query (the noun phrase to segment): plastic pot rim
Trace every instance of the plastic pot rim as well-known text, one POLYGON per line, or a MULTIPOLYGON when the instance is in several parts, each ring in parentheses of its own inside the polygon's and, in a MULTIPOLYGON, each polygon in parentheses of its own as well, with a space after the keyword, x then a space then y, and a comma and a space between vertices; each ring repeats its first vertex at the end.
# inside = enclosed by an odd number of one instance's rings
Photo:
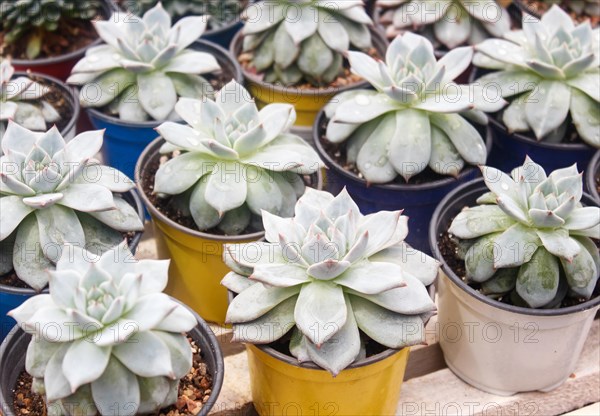
MULTIPOLYGON (((240 65, 241 70, 244 78, 250 82, 259 86, 264 90, 271 90, 279 94, 291 94, 302 97, 326 96, 335 94, 358 88, 363 88, 369 85, 367 81, 361 81, 342 87, 312 88, 303 89, 292 86, 288 87, 277 84, 268 83, 259 79, 256 75, 249 72, 240 65)), ((378 46, 382 46, 387 47, 389 43, 380 31, 373 25, 369 30, 374 40, 373 46, 380 54, 385 55, 385 51, 381 51, 378 46)), ((237 62, 237 58, 241 52, 242 45, 241 44, 243 36, 241 28, 235 35, 230 45, 229 51, 233 57, 237 62)))
MULTIPOLYGON (((219 53, 214 56, 223 58, 223 61, 227 62, 228 66, 232 73, 233 79, 240 83, 243 82, 243 76, 241 66, 231 56, 227 50, 221 46, 211 41, 200 38, 193 42, 189 48, 194 50, 213 49, 219 53)), ((126 121, 114 116, 106 114, 94 107, 86 107, 85 109, 91 116, 113 125, 124 127, 141 129, 144 128, 155 128, 168 120, 153 120, 138 122, 126 121)))
MULTIPOLYGON (((25 288, 21 288, 2 284, 0 284, 0 292, 16 295, 21 295, 25 296, 34 295, 42 293, 47 293, 48 289, 47 287, 39 292, 29 287, 25 288)), ((132 207, 135 203, 134 207, 140 219, 144 222, 145 215, 142 202, 135 188, 120 195, 129 195, 133 200, 132 207)), ((143 230, 135 233, 129 245, 130 250, 135 254, 135 252, 143 234, 143 230)))
MULTIPOLYGON (((487 190, 483 178, 479 178, 468 182, 456 188, 447 194, 440 202, 436 208, 432 217, 429 229, 429 243, 434 258, 440 262, 441 268, 444 273, 452 283, 474 298, 490 306, 513 313, 530 316, 549 317, 566 315, 581 312, 595 307, 600 304, 600 295, 580 304, 564 308, 552 309, 537 309, 521 307, 507 304, 494 300, 480 293, 472 288, 458 276, 450 267, 441 253, 438 244, 438 234, 443 231, 438 229, 438 225, 442 216, 448 208, 452 208, 456 203, 456 198, 461 196, 462 190, 478 185, 477 189, 481 189, 481 194, 487 190)), ((593 201, 589 195, 585 194, 583 198, 588 202, 593 201)))
POLYGON ((585 174, 588 190, 593 198, 600 203, 600 195, 598 195, 596 182, 595 177, 598 172, 600 175, 600 150, 598 150, 593 157, 590 162, 587 168, 585 174))
MULTIPOLYGON (((489 122, 496 128, 500 130, 504 133, 525 144, 537 146, 542 148, 551 149, 558 151, 563 150, 589 150, 593 148, 585 143, 549 143, 542 140, 539 141, 531 137, 519 133, 509 132, 505 125, 494 117, 488 115, 489 122)), ((502 138, 498 138, 498 140, 502 140, 502 138)))
MULTIPOLYGON (((444 186, 449 185, 454 182, 458 181, 471 174, 478 167, 469 165, 462 170, 457 177, 449 176, 446 178, 424 183, 414 184, 409 183, 405 184, 394 183, 380 184, 371 184, 367 186, 367 181, 348 171, 338 164, 329 154, 324 148, 321 142, 321 122, 325 115, 325 109, 321 109, 313 126, 313 139, 318 154, 330 169, 331 168, 341 175, 355 183, 360 184, 363 188, 370 189, 393 192, 420 191, 433 189, 444 186)), ((485 142, 487 152, 489 157, 492 144, 492 133, 489 126, 485 126, 486 133, 485 142)))
POLYGON ((72 105, 73 109, 72 110, 73 113, 68 123, 60 132, 63 137, 72 131, 75 131, 76 125, 80 115, 81 109, 78 96, 75 89, 71 86, 60 80, 52 76, 37 72, 29 71, 15 71, 13 76, 21 76, 38 78, 59 88, 63 94, 67 96, 66 98, 71 97, 72 105))

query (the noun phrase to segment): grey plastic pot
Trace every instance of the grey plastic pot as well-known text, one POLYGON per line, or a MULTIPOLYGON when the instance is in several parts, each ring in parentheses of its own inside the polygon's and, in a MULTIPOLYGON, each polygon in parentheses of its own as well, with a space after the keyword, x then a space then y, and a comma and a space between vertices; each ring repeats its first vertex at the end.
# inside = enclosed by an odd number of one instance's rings
MULTIPOLYGON (((18 377, 25 368, 25 362, 27 347, 31 339, 31 335, 25 333, 16 325, 0 346, 0 412, 7 416, 16 416, 13 407, 14 388, 18 377)), ((180 303, 193 313, 197 321, 197 325, 188 334, 196 343, 202 354, 213 382, 212 391, 208 400, 197 415, 206 416, 215 404, 223 384, 224 376, 224 359, 217 338, 207 323, 191 309, 182 303, 180 303)))
MULTIPOLYGON (((440 343, 447 365, 455 374, 466 382, 482 390, 499 395, 510 395, 520 392, 540 390, 546 392, 560 386, 574 370, 596 313, 600 307, 600 296, 575 306, 556 309, 531 309, 505 304, 491 299, 473 289, 452 271, 438 247, 438 236, 447 231, 452 219, 466 206, 473 206, 477 197, 487 191, 482 178, 463 185, 447 195, 440 203, 433 216, 429 231, 429 240, 434 257, 441 262, 442 267, 438 281, 438 319, 440 331, 440 343)), ((585 194, 581 202, 585 205, 594 205, 593 200, 585 194)))
POLYGON ((592 159, 585 172, 585 177, 587 190, 589 193, 595 200, 597 204, 600 204, 600 196, 598 192, 598 186, 600 183, 600 149, 592 159))

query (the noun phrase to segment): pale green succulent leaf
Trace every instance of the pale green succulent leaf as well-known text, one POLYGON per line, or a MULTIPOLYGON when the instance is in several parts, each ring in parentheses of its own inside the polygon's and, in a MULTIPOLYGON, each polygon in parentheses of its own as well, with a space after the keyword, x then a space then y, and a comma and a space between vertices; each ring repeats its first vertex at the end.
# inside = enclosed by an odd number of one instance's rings
POLYGON ((453 221, 449 230, 450 233, 462 239, 468 239, 480 237, 487 234, 506 230, 514 224, 516 221, 504 213, 501 208, 495 205, 483 205, 468 208, 460 212, 453 221))
POLYGON ((355 264, 343 273, 334 282, 361 293, 369 295, 375 295, 397 288, 403 287, 405 283, 402 277, 403 276, 402 267, 396 264, 387 262, 381 262, 363 261, 355 264), (373 279, 369 276, 378 276, 377 279, 373 279))
POLYGON ((551 81, 541 81, 533 94, 530 94, 525 105, 525 110, 526 120, 539 140, 555 129, 564 121, 568 114, 570 101, 571 91, 564 83, 551 81))
POLYGON ((236 271, 230 272, 221 280, 221 284, 231 291, 235 293, 241 293, 242 291, 247 289, 256 283, 246 277, 246 273, 251 274, 253 269, 244 268, 240 268, 237 263, 225 260, 227 266, 233 270, 240 270, 245 274, 241 275, 236 271))
POLYGON ((539 246, 541 245, 538 236, 534 230, 519 223, 516 223, 509 228, 494 239, 494 246, 493 261, 495 269, 519 266, 529 261, 539 246))
POLYGON ((164 377, 154 377, 150 378, 138 378, 138 383, 140 391, 140 404, 138 410, 139 413, 143 414, 157 412, 162 406, 169 392, 170 388, 169 380, 164 377))
POLYGON ((100 347, 95 344, 84 339, 80 339, 71 344, 64 357, 62 365, 64 375, 69 382, 72 394, 82 386, 92 382, 97 379, 104 373, 109 361, 111 352, 110 348, 104 347, 100 347), (80 365, 86 362, 85 366, 80 365))
POLYGON ((426 112, 410 109, 396 112, 396 130, 390 141, 389 159, 395 170, 403 176, 406 181, 426 168, 431 156, 431 126, 426 112))
MULTIPOLYGON (((598 270, 597 265, 589 250, 579 241, 575 240, 580 247, 580 252, 570 262, 562 258, 560 260, 568 283, 571 290, 577 294, 587 299, 591 298, 598 276, 598 270)), ((594 252, 598 252, 595 247, 594 252)))
POLYGON ((406 315, 412 315, 430 312, 436 309, 434 302, 431 299, 424 285, 417 279, 408 274, 403 275, 406 286, 400 287, 375 295, 368 295, 352 290, 348 290, 347 293, 364 298, 393 312, 406 315))
POLYGON ((429 162, 429 167, 435 172, 444 175, 448 175, 457 177, 464 167, 464 161, 458 152, 456 148, 449 139, 447 135, 437 127, 431 124, 431 156, 429 162))
POLYGON ((249 322, 254 320, 265 314, 283 301, 299 293, 299 287, 273 288, 268 288, 260 283, 256 283, 236 296, 229 306, 227 313, 226 322, 234 324, 249 322))
POLYGON ((142 231, 144 227, 142 222, 138 214, 135 209, 120 197, 114 196, 114 203, 116 209, 100 212, 89 212, 90 215, 113 229, 121 232, 142 231))
POLYGON ((394 137, 396 133, 396 116, 393 114, 388 114, 382 117, 365 124, 359 128, 354 136, 356 141, 364 142, 361 146, 357 144, 355 161, 358 168, 367 181, 374 183, 386 183, 394 179, 397 175, 395 170, 389 159, 388 150, 390 137, 394 137))
POLYGON ((165 120, 174 109, 177 99, 177 95, 173 83, 169 77, 162 73, 155 72, 147 74, 137 74, 137 82, 139 89, 138 94, 142 108, 156 120, 165 120))
POLYGON ((140 401, 140 396, 139 385, 136 376, 126 369, 127 368, 116 359, 111 359, 103 375, 98 379, 91 383, 92 395, 95 403, 100 412, 107 411, 103 409, 111 409, 121 415, 133 415, 137 413, 140 401))
POLYGON ((502 235, 499 233, 492 233, 479 238, 468 250, 465 257, 466 274, 468 279, 475 282, 482 282, 491 278, 495 272, 494 263, 494 256, 495 239, 502 235))
POLYGON ((298 297, 293 297, 285 300, 264 315, 257 319, 247 323, 237 324, 233 326, 233 336, 232 341, 237 342, 246 342, 256 344, 269 344, 278 340, 291 330, 295 326, 294 313, 294 308, 298 297))
MULTIPOLYGON (((322 344, 306 342, 306 346, 308 351, 308 355, 313 362, 329 371, 332 375, 336 376, 356 359, 360 353, 361 343, 358 327, 351 306, 349 302, 345 302, 345 306, 341 305, 343 311, 347 318, 340 326, 332 336, 322 344)), ((307 336, 308 340, 311 337, 307 336)), ((338 325, 339 323, 331 325, 338 325)))
POLYGON ((301 71, 306 74, 317 79, 320 79, 323 73, 330 67, 333 62, 333 53, 318 34, 315 33, 303 42, 303 46, 298 57, 297 64, 301 71))
POLYGON ((358 327, 373 340, 389 348, 403 348, 419 344, 425 342, 425 328, 423 315, 404 315, 395 313, 365 300, 361 297, 351 296, 351 304, 358 327))
POLYGON ((164 357, 170 357, 169 349, 160 337, 150 332, 141 332, 131 336, 127 342, 114 346, 112 353, 125 366, 133 373, 142 377, 150 377, 165 376, 171 378, 175 376, 170 360, 165 360, 164 357), (144 348, 139 348, 137 344, 144 345, 144 348))
POLYGON ((511 291, 515 288, 519 270, 518 266, 513 268, 504 268, 497 270, 491 278, 482 283, 482 292, 487 295, 494 294, 505 294, 511 291))
POLYGON ((591 99, 577 90, 572 90, 570 105, 570 112, 571 116, 579 134, 584 141, 593 147, 600 148, 600 111, 598 102, 591 99))
POLYGON ((560 273, 558 259, 541 246, 535 253, 530 261, 524 264, 519 270, 516 287, 517 292, 527 303, 530 307, 535 308, 540 307, 545 305, 553 300, 558 290, 560 273))
POLYGON ((306 269, 292 264, 283 263, 279 264, 256 264, 252 273, 249 279, 274 287, 287 287, 299 285, 308 282, 310 279, 306 269))
POLYGON ((466 42, 471 31, 472 22, 466 15, 466 11, 461 7, 454 9, 462 15, 457 15, 454 20, 446 19, 441 19, 435 23, 433 27, 436 38, 440 40, 447 48, 452 49, 466 42))
POLYGON ((348 317, 345 305, 344 292, 340 287, 330 282, 316 281, 302 287, 295 307, 294 316, 297 326, 308 339, 314 344, 320 346, 325 342, 333 337, 336 333, 342 329, 348 317))
POLYGON ((547 251, 557 257, 565 259, 568 261, 572 261, 575 256, 579 254, 581 248, 574 239, 570 237, 568 231, 565 229, 550 230, 552 231, 542 230, 537 230, 537 234, 541 240, 543 245, 547 251))
POLYGON ((600 102, 600 77, 597 71, 593 72, 589 72, 578 74, 578 76, 571 78, 567 80, 568 85, 575 88, 584 93, 596 102, 600 102))
POLYGON ((475 165, 484 164, 487 158, 487 151, 483 139, 477 130, 462 117, 457 114, 442 114, 430 113, 429 118, 431 123, 442 130, 448 136, 450 140, 462 157, 466 162, 475 165))

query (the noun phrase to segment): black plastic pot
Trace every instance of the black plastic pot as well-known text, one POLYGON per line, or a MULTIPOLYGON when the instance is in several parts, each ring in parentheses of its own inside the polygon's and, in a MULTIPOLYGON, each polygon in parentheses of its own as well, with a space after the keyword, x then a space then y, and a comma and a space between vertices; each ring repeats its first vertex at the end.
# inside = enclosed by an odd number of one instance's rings
MULTIPOLYGON (((37 294, 36 291, 30 288, 21 288, 0 284, 0 342, 6 337, 9 332, 16 324, 15 320, 7 315, 9 311, 17 307, 29 298, 37 294)), ((144 221, 144 207, 135 189, 123 194, 123 199, 135 208, 142 222, 144 221)), ((134 254, 144 232, 137 232, 133 237, 129 246, 134 254)), ((42 292, 47 293, 47 288, 42 292)), ((0 377, 4 373, 0 371, 0 377)))
MULTIPOLYGON (((515 306, 496 301, 473 289, 452 270, 438 247, 439 236, 447 231, 453 218, 466 206, 475 206, 477 197, 488 191, 482 178, 465 184, 448 194, 440 203, 433 215, 429 231, 429 242, 434 256, 441 264, 441 272, 437 282, 438 290, 438 320, 441 330, 440 345, 449 368, 465 381, 484 391, 501 395, 511 395, 518 392, 538 390, 549 391, 564 383, 573 372, 595 315, 600 307, 600 295, 575 306, 553 309, 534 309, 515 306), (487 331, 491 326, 495 330, 487 331)), ((596 205, 589 195, 584 194, 581 202, 585 205, 596 205)))
MULTIPOLYGON (((41 73, 46 74, 64 81, 70 76, 71 71, 74 66, 85 54, 89 48, 100 45, 102 41, 98 38, 93 42, 85 47, 67 54, 59 56, 29 60, 25 59, 12 59, 11 62, 16 69, 22 71, 30 70, 41 73)), ((105 19, 110 18, 112 12, 116 10, 111 0, 93 0, 101 3, 100 12, 105 19)))
MULTIPOLYGON (((25 362, 27 347, 31 339, 31 335, 25 333, 16 325, 0 346, 0 409, 4 416, 15 416, 13 405, 14 388, 18 377, 25 368, 25 362)), ((195 341, 201 352, 213 382, 212 391, 208 400, 204 405, 198 415, 206 416, 215 404, 223 384, 224 376, 224 364, 222 352, 215 335, 207 323, 192 310, 182 303, 177 301, 188 309, 195 317, 198 325, 187 334, 195 341)))
MULTIPOLYGON (((368 186, 366 181, 353 173, 346 170, 335 161, 324 148, 321 138, 322 134, 321 124, 325 117, 325 112, 321 111, 314 126, 313 137, 319 155, 329 169, 326 172, 325 189, 336 195, 345 187, 358 205, 363 215, 384 210, 392 211, 402 209, 409 218, 409 233, 406 241, 414 248, 429 254, 430 252, 427 235, 430 219, 439 201, 453 189, 462 184, 474 179, 480 175, 479 168, 472 166, 466 166, 457 178, 449 177, 432 182, 419 184, 372 184, 368 186)), ((493 135, 489 127, 486 131, 486 147, 489 154, 491 148, 493 135)))
POLYGON ((588 192, 596 202, 596 203, 600 205, 600 196, 598 192, 598 187, 600 175, 600 150, 596 152, 585 172, 586 187, 588 192))
MULTIPOLYGON (((104 145, 102 149, 102 153, 105 163, 125 173, 128 177, 133 178, 136 162, 146 146, 159 136, 155 130, 164 120, 159 121, 133 122, 124 121, 120 119, 93 108, 86 108, 87 112, 95 129, 106 129, 104 145)), ((240 66, 230 55, 227 51, 218 45, 204 40, 198 40, 190 48, 195 50, 210 53, 215 56, 221 67, 227 70, 237 82, 242 83, 243 78, 240 66)))
POLYGON ((67 141, 73 138, 76 133, 76 125, 80 115, 81 110, 77 93, 73 87, 69 86, 62 81, 54 77, 41 73, 31 73, 18 71, 14 73, 13 78, 21 76, 30 78, 39 83, 46 86, 52 86, 59 90, 62 96, 70 105, 72 112, 71 117, 66 125, 62 128, 60 132, 64 139, 67 141))

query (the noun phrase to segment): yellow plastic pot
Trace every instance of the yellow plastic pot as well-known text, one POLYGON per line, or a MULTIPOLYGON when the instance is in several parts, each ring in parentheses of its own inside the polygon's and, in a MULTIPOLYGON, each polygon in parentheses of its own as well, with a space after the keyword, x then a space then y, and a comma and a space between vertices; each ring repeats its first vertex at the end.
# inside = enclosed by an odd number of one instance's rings
POLYGON ((350 366, 335 377, 311 363, 300 366, 294 358, 283 354, 269 347, 247 344, 248 361, 251 379, 252 398, 257 412, 262 416, 289 415, 334 415, 338 416, 351 415, 395 415, 410 349, 406 348, 399 350, 387 350, 350 366))
MULTIPOLYGON (((336 87, 308 89, 302 89, 291 87, 285 87, 264 82, 255 75, 247 71, 242 67, 245 80, 246 86, 251 94, 255 99, 258 106, 261 107, 271 103, 288 103, 294 105, 297 114, 296 127, 311 127, 314 123, 319 112, 335 95, 349 89, 358 88, 367 88, 368 84, 365 82, 355 83, 345 87, 336 87)), ((371 32, 374 46, 381 56, 385 56, 388 43, 384 36, 377 30, 372 29, 371 32)), ((241 54, 243 38, 240 30, 234 38, 230 46, 230 50, 235 59, 241 54)))
POLYGON ((200 315, 205 320, 220 324, 224 324, 228 304, 227 289, 220 285, 220 281, 230 270, 222 261, 223 243, 239 243, 255 241, 261 239, 264 235, 264 231, 235 237, 229 236, 212 235, 189 229, 175 222, 156 209, 145 194, 143 187, 144 170, 154 158, 158 157, 158 151, 164 140, 159 138, 149 144, 140 157, 136 167, 135 178, 139 193, 152 218, 157 244, 157 254, 160 259, 171 259, 171 264, 169 270, 169 281, 165 292, 186 304, 200 315))

